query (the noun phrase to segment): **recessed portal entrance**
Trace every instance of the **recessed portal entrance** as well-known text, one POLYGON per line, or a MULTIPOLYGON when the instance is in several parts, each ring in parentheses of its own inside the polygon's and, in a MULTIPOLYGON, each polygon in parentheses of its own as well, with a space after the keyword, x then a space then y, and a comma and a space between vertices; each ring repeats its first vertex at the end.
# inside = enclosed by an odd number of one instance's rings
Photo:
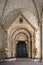
POLYGON ((10 41, 9 49, 10 53, 9 51, 9 57, 20 58, 27 58, 31 59, 35 57, 35 55, 34 51, 35 51, 34 38, 33 34, 30 33, 32 32, 30 32, 25 28, 19 28, 14 31, 13 32, 10 37, 9 43, 10 41))
POLYGON ((17 58, 27 58, 28 56, 27 51, 26 42, 24 41, 18 41, 16 49, 17 58))

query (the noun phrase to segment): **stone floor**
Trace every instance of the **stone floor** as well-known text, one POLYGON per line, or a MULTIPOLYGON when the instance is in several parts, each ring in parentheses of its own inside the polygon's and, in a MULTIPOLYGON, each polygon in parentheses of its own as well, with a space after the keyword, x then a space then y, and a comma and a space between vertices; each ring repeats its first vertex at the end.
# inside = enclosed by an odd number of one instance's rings
POLYGON ((15 61, 11 60, 13 61, 6 61, 0 62, 0 65, 43 65, 43 62, 41 62, 29 61, 23 62, 25 61, 15 61))

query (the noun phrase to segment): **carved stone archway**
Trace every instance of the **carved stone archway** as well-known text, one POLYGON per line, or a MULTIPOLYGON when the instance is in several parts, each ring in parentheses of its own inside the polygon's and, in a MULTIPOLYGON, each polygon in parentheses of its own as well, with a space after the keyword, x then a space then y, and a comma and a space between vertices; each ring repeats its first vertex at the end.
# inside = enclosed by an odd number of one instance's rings
POLYGON ((8 44, 7 42, 8 54, 7 53, 8 57, 15 57, 16 59, 16 48, 18 40, 20 40, 24 41, 25 40, 27 48, 28 58, 35 58, 35 29, 28 21, 28 20, 24 19, 26 18, 21 15, 17 18, 16 22, 13 23, 8 30, 8 39, 7 40, 8 44), (22 19, 23 17, 23 20, 20 19, 22 19), (18 21, 18 22, 17 23, 17 21, 18 21), (23 22, 22 23, 22 21, 23 21, 23 22), (24 25, 25 24, 27 25, 24 25))
POLYGON ((34 44, 35 46, 34 42, 34 38, 28 30, 24 28, 18 28, 20 29, 16 28, 18 29, 14 31, 12 35, 10 35, 10 36, 9 40, 10 38, 9 42, 10 46, 11 46, 9 50, 13 52, 10 52, 10 56, 13 57, 17 57, 15 56, 16 54, 16 50, 17 42, 21 40, 26 42, 27 48, 28 58, 34 58, 35 57, 34 54, 34 50, 33 52, 34 48, 34 44))

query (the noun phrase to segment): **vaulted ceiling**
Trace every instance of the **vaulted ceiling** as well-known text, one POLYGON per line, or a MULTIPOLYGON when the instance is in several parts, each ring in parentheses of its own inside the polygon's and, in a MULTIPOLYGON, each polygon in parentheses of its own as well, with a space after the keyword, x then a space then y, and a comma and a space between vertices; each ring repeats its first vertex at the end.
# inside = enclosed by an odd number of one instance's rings
POLYGON ((11 12, 14 10, 19 9, 26 9, 30 12, 32 12, 34 16, 36 16, 41 22, 41 17, 43 9, 43 0, 0 0, 0 20, 4 19, 5 17, 6 16, 11 12))

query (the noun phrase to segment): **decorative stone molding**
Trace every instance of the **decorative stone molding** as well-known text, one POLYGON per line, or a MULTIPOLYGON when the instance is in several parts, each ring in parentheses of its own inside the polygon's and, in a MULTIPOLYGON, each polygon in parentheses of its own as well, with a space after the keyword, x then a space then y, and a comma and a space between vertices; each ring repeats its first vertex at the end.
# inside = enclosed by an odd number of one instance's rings
POLYGON ((34 31, 35 31, 34 27, 32 27, 30 23, 27 23, 27 19, 26 21, 25 17, 23 17, 21 14, 16 20, 15 22, 14 20, 14 22, 8 30, 8 38, 7 42, 8 40, 7 46, 9 46, 8 49, 9 50, 8 53, 8 57, 16 57, 16 48, 18 40, 23 40, 22 41, 24 40, 26 42, 27 48, 28 58, 35 58, 35 52, 34 47, 35 49, 35 45, 34 38, 35 40, 34 33, 35 35, 34 31), (23 21, 22 26, 19 22, 20 17, 21 18, 21 15, 23 19, 23 21), (11 46, 12 44, 13 46, 14 47, 11 46), (26 24, 25 26, 23 25, 26 24), (20 39, 20 38, 21 38, 22 39, 20 39), (12 48, 11 49, 11 47, 12 47, 12 48), (11 53, 11 51, 12 51, 12 52, 11 53))

